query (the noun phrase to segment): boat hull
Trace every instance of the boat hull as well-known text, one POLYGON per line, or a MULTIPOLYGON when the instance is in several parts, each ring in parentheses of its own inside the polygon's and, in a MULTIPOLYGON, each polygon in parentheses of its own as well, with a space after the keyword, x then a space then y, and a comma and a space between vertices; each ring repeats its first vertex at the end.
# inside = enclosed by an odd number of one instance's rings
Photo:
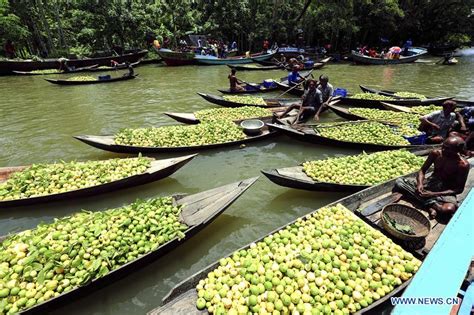
POLYGON ((272 124, 268 124, 269 128, 276 130, 283 134, 301 141, 317 144, 330 146, 334 146, 344 148, 349 148, 361 150, 368 150, 375 151, 386 150, 407 149, 420 150, 431 149, 436 147, 436 145, 388 145, 369 143, 361 143, 337 140, 325 137, 319 135, 313 130, 309 128, 303 128, 304 131, 298 130, 289 126, 278 125, 272 124))
MULTIPOLYGON (((35 70, 55 69, 59 69, 60 63, 58 59, 46 59, 42 61, 10 60, 0 61, 0 75, 5 75, 14 74, 14 71, 18 71, 27 72, 35 70)), ((68 66, 78 68, 86 67, 95 65, 102 66, 110 66, 112 60, 113 60, 119 63, 123 63, 127 62, 132 63, 136 62, 145 56, 149 52, 146 50, 142 50, 137 52, 116 56, 111 56, 95 58, 81 59, 73 59, 67 60, 68 66)))
POLYGON ((289 176, 285 173, 286 169, 290 169, 291 168, 282 169, 262 170, 261 172, 271 181, 278 185, 286 187, 305 190, 312 191, 335 192, 356 192, 364 189, 370 186, 357 185, 353 185, 330 183, 316 182, 306 175, 303 171, 303 166, 298 166, 300 167, 295 167, 298 169, 299 173, 297 178, 289 176))
POLYGON ((122 145, 115 144, 112 136, 92 136, 88 135, 74 136, 74 138, 99 149, 117 153, 154 153, 177 152, 196 152, 196 151, 212 149, 223 147, 236 146, 269 138, 277 134, 277 132, 264 127, 264 129, 260 135, 254 136, 249 136, 245 139, 234 141, 197 146, 167 147, 145 147, 122 145))
POLYGON ((221 97, 214 95, 202 93, 197 93, 207 101, 212 103, 218 105, 225 107, 234 108, 247 106, 256 107, 268 108, 277 107, 282 107, 287 106, 294 103, 300 102, 300 99, 264 99, 267 105, 261 105, 249 104, 234 102, 226 100, 221 97))
POLYGON ((152 161, 152 165, 150 169, 143 173, 127 177, 120 180, 76 190, 60 193, 36 197, 4 201, 0 201, 0 208, 15 207, 54 201, 67 200, 74 198, 86 197, 109 192, 130 187, 141 185, 162 179, 171 175, 187 163, 196 156, 196 154, 192 155, 164 160, 152 161))
POLYGON ((200 64, 209 65, 226 65, 245 64, 254 62, 254 60, 267 60, 273 57, 274 53, 268 54, 255 54, 249 58, 241 57, 237 57, 227 58, 223 59, 210 56, 205 56, 197 55, 193 58, 200 64))
POLYGON ((53 84, 60 85, 64 85, 68 86, 75 85, 81 85, 109 83, 123 81, 134 79, 138 76, 136 75, 132 75, 134 76, 128 76, 113 78, 106 80, 101 80, 81 81, 62 80, 54 79, 44 79, 47 81, 53 84))
POLYGON ((177 66, 192 65, 197 63, 195 59, 194 58, 195 54, 192 52, 179 52, 164 50, 156 50, 156 51, 161 58, 165 63, 166 65, 171 66, 177 66))
MULTIPOLYGON (((379 226, 379 222, 382 208, 386 205, 397 201, 396 197, 391 194, 396 178, 379 185, 373 186, 333 202, 324 207, 335 206, 339 204, 353 212, 373 228, 381 232, 403 247, 421 259, 425 257, 444 229, 444 225, 435 221, 436 226, 432 229, 431 234, 427 239, 422 249, 417 250, 399 240, 396 239, 379 226)), ((199 281, 207 277, 209 273, 219 266, 220 261, 216 261, 178 284, 163 298, 162 303, 163 305, 149 312, 148 315, 159 315, 189 314, 196 315, 207 314, 207 312, 198 310, 196 306, 197 294, 196 287, 199 281)), ((403 282, 397 287, 386 295, 368 306, 359 310, 356 314, 381 314, 392 296, 399 296, 412 280, 410 279, 403 282)), ((302 216, 276 229, 247 245, 242 247, 236 251, 247 249, 253 244, 263 241, 267 237, 274 234, 303 219, 302 216)), ((474 179, 471 173, 467 183, 467 187, 471 187, 474 179)), ((465 198, 469 189, 465 189, 464 193, 460 197, 460 201, 465 198)), ((311 211, 310 215, 316 213, 319 209, 311 211)), ((404 177, 413 177, 412 173, 404 177)))
MULTIPOLYGON (((160 246, 155 250, 136 259, 110 272, 104 276, 93 280, 87 284, 62 294, 50 300, 44 302, 22 312, 20 314, 43 314, 48 313, 56 308, 82 296, 86 295, 121 279, 127 276, 142 267, 161 257, 177 247, 195 235, 204 228, 211 223, 223 212, 255 182, 259 177, 255 177, 212 189, 188 196, 184 195, 178 195, 173 197, 177 205, 183 205, 181 217, 189 227, 185 232, 185 237, 182 239, 175 238, 160 246), (188 218, 186 218, 184 213, 188 213, 188 218)), ((7 237, 1 236, 0 243, 7 237)))
POLYGON ((409 51, 412 55, 408 56, 402 56, 398 59, 390 59, 374 58, 367 56, 361 54, 355 51, 351 51, 351 56, 354 63, 360 64, 371 65, 387 65, 398 64, 411 63, 417 60, 422 56, 427 54, 427 50, 422 48, 410 48, 409 51))

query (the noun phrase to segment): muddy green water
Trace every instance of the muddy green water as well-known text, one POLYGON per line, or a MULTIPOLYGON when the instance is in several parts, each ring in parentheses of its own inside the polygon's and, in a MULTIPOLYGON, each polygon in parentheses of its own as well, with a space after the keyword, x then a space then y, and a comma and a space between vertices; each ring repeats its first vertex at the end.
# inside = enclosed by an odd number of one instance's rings
MULTIPOLYGON (((190 112, 215 106, 200 98, 195 92, 217 93, 216 88, 226 87, 228 68, 224 66, 193 66, 173 68, 153 65, 136 68, 139 78, 114 84, 65 87, 49 84, 40 76, 25 77, 19 76, 0 77, 0 166, 12 166, 63 160, 103 159, 126 156, 94 149, 72 138, 76 134, 110 134, 124 127, 154 126, 174 123, 161 112, 169 111, 190 112)), ((162 258, 111 285, 58 309, 57 314, 142 314, 160 305, 163 297, 174 285, 211 263, 297 217, 344 196, 339 193, 318 193, 288 189, 278 186, 262 177, 223 214, 196 236, 162 258)), ((155 183, 84 199, 27 207, 7 209, 0 212, 0 235, 17 232, 82 209, 97 211, 126 204, 136 199, 180 193, 194 193, 246 178, 261 175, 259 170, 296 165, 307 160, 358 153, 358 151, 301 143, 282 136, 251 145, 243 149, 229 148, 201 152, 196 158, 171 177, 155 183)), ((411 91, 436 96, 454 95, 459 98, 474 99, 474 58, 463 57, 457 66, 434 65, 435 57, 430 63, 390 66, 355 66, 347 64, 331 64, 314 74, 326 73, 335 87, 344 87, 352 93, 359 92, 358 83, 381 88, 411 91)), ((286 73, 277 70, 266 72, 239 72, 238 76, 249 83, 265 79, 282 77, 286 73)), ((324 114, 324 120, 337 119, 333 114, 324 114)), ((173 155, 154 155, 165 158, 173 155)))

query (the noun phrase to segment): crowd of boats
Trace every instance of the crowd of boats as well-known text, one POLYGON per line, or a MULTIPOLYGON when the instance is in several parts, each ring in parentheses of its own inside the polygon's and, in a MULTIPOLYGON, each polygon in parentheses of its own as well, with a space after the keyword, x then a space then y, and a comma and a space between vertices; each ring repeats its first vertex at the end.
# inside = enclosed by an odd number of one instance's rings
MULTIPOLYGON (((256 84, 249 83, 245 91, 233 91, 221 88, 222 96, 199 93, 202 98, 211 103, 229 109, 256 107, 266 109, 266 114, 258 117, 244 117, 231 122, 243 129, 244 135, 238 139, 197 144, 177 145, 154 145, 117 143, 115 135, 75 135, 76 139, 96 148, 117 153, 134 153, 189 152, 194 154, 163 160, 154 160, 149 168, 140 174, 97 185, 59 193, 0 201, 1 208, 29 205, 81 197, 148 183, 171 175, 194 158, 196 151, 242 145, 266 139, 281 134, 311 144, 353 148, 372 151, 406 149, 419 156, 426 156, 436 145, 417 142, 398 144, 376 143, 336 139, 319 132, 317 128, 335 128, 367 122, 365 118, 350 113, 346 107, 370 108, 380 110, 409 111, 413 106, 438 105, 454 97, 429 97, 425 99, 397 97, 395 92, 379 90, 361 86, 362 92, 390 96, 388 100, 360 99, 348 95, 335 97, 328 107, 347 121, 329 125, 293 124, 283 124, 276 118, 288 105, 300 102, 300 98, 260 98, 257 104, 240 99, 225 98, 230 94, 252 94, 277 90, 300 97, 304 89, 289 85, 286 76, 279 81, 256 84)), ((361 218, 372 228, 379 230, 421 260, 427 256, 448 223, 429 219, 429 233, 423 237, 399 238, 383 228, 383 212, 385 207, 396 202, 392 194, 395 179, 373 186, 317 181, 307 175, 301 166, 261 171, 265 176, 276 184, 292 188, 316 191, 342 191, 354 193, 331 204, 344 206, 361 218)), ((80 295, 89 294, 95 289, 108 284, 132 272, 137 268, 160 257, 197 233, 209 224, 248 189, 258 178, 251 178, 192 195, 175 197, 175 203, 184 206, 180 220, 188 226, 183 239, 174 238, 128 263, 82 285, 33 306, 23 311, 44 313, 80 295)), ((189 55, 160 49, 159 55, 169 65, 199 64, 224 65, 241 70, 263 70, 286 69, 285 65, 270 61, 274 56, 275 52, 221 59, 216 57, 189 55), (257 65, 235 66, 242 63, 261 63, 257 65)), ((196 307, 197 296, 196 285, 218 266, 218 261, 177 285, 164 299, 164 305, 149 314, 201 314, 196 307)), ((68 61, 78 71, 96 71, 111 70, 99 67, 108 65, 110 60, 98 60, 68 61)), ((406 280, 384 297, 361 309, 361 313, 373 311, 389 302, 391 296, 399 295, 410 283, 406 280)), ((181 123, 193 125, 203 124, 198 113, 185 113, 167 112, 166 115, 181 123)), ((57 61, 48 61, 34 69, 19 61, 14 71, 20 74, 33 74, 29 71, 57 68, 57 61)), ((145 51, 113 58, 127 67, 144 56, 145 51)), ((14 174, 24 170, 25 166, 0 168, 0 183, 7 181, 14 174)), ((458 199, 462 201, 468 194, 474 182, 474 174, 471 170, 464 192, 458 199)), ((397 62, 409 62, 422 55, 423 51, 413 51, 414 56, 400 57, 397 62)), ((325 59, 312 63, 311 69, 323 67, 329 60, 325 59)), ((456 100, 458 106, 474 106, 474 101, 456 100)), ((274 231, 279 231, 304 218, 302 217, 274 231)), ((420 208, 416 204, 405 202, 411 208, 420 208)), ((70 84, 75 84, 80 81, 61 80, 70 84)), ((253 245, 249 244, 241 248, 246 251, 253 245)), ((263 240, 273 232, 254 242, 263 240)), ((377 122, 384 125, 391 125, 384 122, 377 122)))

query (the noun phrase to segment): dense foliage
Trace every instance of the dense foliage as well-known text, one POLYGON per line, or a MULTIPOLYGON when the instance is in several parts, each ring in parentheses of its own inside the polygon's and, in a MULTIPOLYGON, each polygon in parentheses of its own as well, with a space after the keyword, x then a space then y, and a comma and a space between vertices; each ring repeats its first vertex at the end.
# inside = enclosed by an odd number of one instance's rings
POLYGON ((403 0, 359 0, 327 1, 318 0, 294 1, 270 0, 261 1, 251 0, 226 1, 218 0, 175 0, 153 1, 149 0, 121 1, 114 0, 92 1, 37 0, 29 2, 10 0, 0 0, 0 41, 3 45, 8 38, 13 41, 20 55, 64 56, 70 53, 82 55, 95 51, 111 49, 115 45, 126 47, 145 47, 145 33, 154 33, 160 38, 169 37, 173 46, 185 34, 203 34, 227 41, 237 41, 241 50, 247 49, 260 50, 262 41, 267 38, 278 43, 316 45, 332 44, 332 49, 345 49, 364 43, 379 45, 381 38, 387 38, 391 44, 397 44, 411 37, 415 44, 427 44, 460 43, 469 41, 474 32, 474 16, 470 13, 474 5, 474 0, 459 1, 451 0, 423 0, 419 1, 403 0), (298 40, 298 29, 303 30, 303 36, 298 40))

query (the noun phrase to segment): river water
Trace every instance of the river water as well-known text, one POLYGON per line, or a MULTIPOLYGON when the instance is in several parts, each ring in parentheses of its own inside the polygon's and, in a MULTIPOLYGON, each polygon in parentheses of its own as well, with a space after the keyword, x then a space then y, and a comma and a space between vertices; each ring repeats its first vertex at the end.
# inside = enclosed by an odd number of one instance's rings
MULTIPOLYGON (((0 77, 0 166, 12 166, 63 160, 103 159, 128 156, 103 151, 87 146, 71 137, 80 134, 110 134, 124 127, 137 127, 173 124, 172 120, 161 114, 166 111, 188 112, 215 107, 198 96, 196 92, 218 93, 215 89, 227 87, 227 66, 192 66, 171 68, 159 65, 147 65, 136 69, 137 79, 113 84, 63 87, 50 84, 40 76, 23 77, 17 76, 0 77)), ((90 295, 72 302, 57 310, 56 314, 143 314, 161 304, 161 300, 172 287, 209 264, 282 225, 319 207, 346 195, 339 193, 318 193, 283 188, 272 183, 262 175, 256 183, 217 219, 197 235, 172 252, 121 280, 90 295)), ((7 209, 0 212, 0 235, 21 231, 82 209, 98 211, 132 202, 136 199, 180 193, 194 193, 246 178, 258 176, 263 169, 293 166, 306 160, 360 153, 356 150, 313 145, 302 143, 280 136, 266 141, 249 145, 245 148, 230 148, 203 151, 193 160, 172 176, 155 183, 88 198, 35 206, 7 209)), ((351 93, 359 93, 358 84, 381 88, 417 92, 434 96, 453 96, 466 99, 474 99, 474 57, 461 57, 457 66, 443 66, 433 64, 440 59, 433 57, 426 62, 406 65, 386 66, 356 66, 348 64, 331 64, 313 74, 326 73, 335 87, 344 87, 351 93)), ((265 72, 239 72, 238 77, 249 82, 258 82, 264 79, 283 77, 286 73, 277 70, 265 72)), ((322 120, 338 119, 334 114, 325 113, 322 120)), ((166 158, 174 155, 160 154, 155 158, 166 158)), ((267 96, 278 96, 278 92, 267 96)))

